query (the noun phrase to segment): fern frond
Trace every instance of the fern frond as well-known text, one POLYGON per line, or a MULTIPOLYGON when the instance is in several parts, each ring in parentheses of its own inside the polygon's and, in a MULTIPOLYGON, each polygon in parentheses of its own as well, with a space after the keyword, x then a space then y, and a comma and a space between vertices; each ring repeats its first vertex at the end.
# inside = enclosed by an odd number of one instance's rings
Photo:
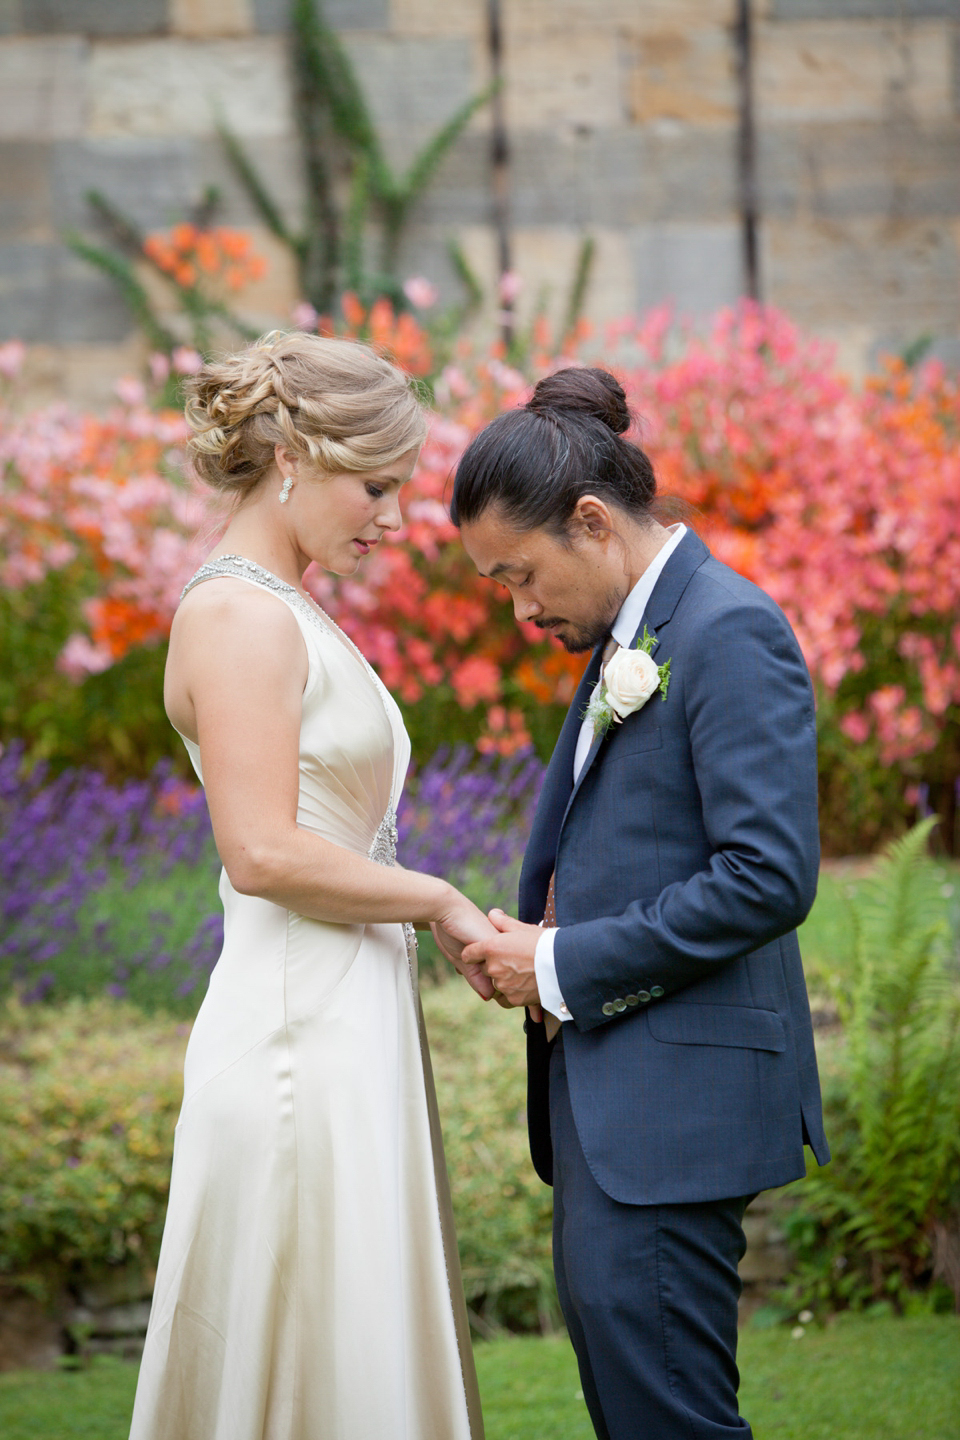
POLYGON ((580 246, 569 297, 563 331, 564 338, 571 335, 582 314, 595 256, 596 245, 593 236, 585 236, 580 246))
POLYGON ((85 195, 86 200, 98 218, 106 227, 119 248, 129 255, 139 256, 143 251, 144 236, 137 225, 99 190, 88 190, 85 195))
POLYGON ((158 319, 144 287, 137 277, 130 262, 113 252, 91 244, 73 231, 64 233, 64 242, 73 252, 108 276, 117 288, 130 309, 136 322, 144 332, 153 349, 168 353, 176 346, 178 340, 158 319))
POLYGON ((229 163, 267 227, 276 238, 295 250, 297 246, 277 205, 240 140, 222 118, 217 120, 217 132, 229 163))
POLYGON ((447 246, 448 255, 457 278, 466 291, 467 299, 466 303, 468 311, 478 308, 482 305, 484 297, 483 287, 468 261, 462 246, 456 239, 449 239, 447 246))
POLYGON ((397 188, 408 205, 420 195, 426 187, 445 156, 476 112, 488 102, 498 87, 496 83, 465 102, 434 135, 417 154, 397 188))

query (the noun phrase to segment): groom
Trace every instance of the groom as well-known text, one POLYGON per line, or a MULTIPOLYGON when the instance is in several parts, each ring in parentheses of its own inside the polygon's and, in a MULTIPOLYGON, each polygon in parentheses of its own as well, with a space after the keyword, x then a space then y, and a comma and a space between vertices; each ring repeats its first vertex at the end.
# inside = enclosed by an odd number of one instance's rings
POLYGON ((607 372, 579 370, 542 380, 528 406, 501 416, 471 444, 458 469, 451 513, 477 569, 507 586, 518 620, 550 630, 571 651, 593 650, 549 766, 522 869, 518 920, 493 911, 498 936, 465 948, 464 962, 483 962, 503 1003, 527 1006, 528 1118, 533 1165, 554 1191, 554 1260, 559 1294, 596 1434, 606 1440, 715 1440, 752 1433, 737 1408, 736 1327, 743 1210, 757 1192, 804 1175, 804 1143, 827 1162, 810 1016, 795 929, 814 901, 818 867, 814 707, 808 673, 788 622, 768 596, 715 559, 690 528, 660 526, 650 512, 656 482, 645 454, 620 436, 622 392, 607 372))

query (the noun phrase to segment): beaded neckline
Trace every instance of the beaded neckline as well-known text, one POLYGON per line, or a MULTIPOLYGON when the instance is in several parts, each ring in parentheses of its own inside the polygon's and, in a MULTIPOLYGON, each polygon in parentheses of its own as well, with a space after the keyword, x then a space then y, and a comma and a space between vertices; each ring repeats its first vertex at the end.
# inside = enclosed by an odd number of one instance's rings
POLYGON ((295 588, 255 562, 238 555, 227 555, 205 563, 186 584, 181 594, 181 601, 196 584, 215 578, 246 578, 283 597, 301 614, 310 620, 326 633, 331 633, 332 625, 319 609, 306 600, 295 588))

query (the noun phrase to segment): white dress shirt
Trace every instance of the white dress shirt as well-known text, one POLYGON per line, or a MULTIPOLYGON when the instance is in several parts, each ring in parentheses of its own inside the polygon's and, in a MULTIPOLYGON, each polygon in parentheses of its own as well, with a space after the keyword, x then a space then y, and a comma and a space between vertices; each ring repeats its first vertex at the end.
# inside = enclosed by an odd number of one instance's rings
MULTIPOLYGON (((669 537, 626 598, 611 629, 612 638, 622 647, 629 647, 637 632, 656 583, 668 560, 686 533, 686 525, 677 524, 668 528, 669 537)), ((557 978, 554 956, 555 927, 544 930, 537 944, 535 956, 535 973, 542 1007, 563 1022, 573 1018, 563 999, 557 978)), ((593 724, 586 718, 582 724, 575 751, 572 780, 576 784, 593 742, 593 724)), ((602 682, 603 674, 601 670, 594 695, 602 682)))

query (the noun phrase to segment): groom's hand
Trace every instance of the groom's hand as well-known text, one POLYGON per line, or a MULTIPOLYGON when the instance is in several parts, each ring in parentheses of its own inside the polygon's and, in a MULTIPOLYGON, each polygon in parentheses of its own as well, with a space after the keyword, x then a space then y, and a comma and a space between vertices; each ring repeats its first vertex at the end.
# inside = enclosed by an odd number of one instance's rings
POLYGON ((489 911, 489 918, 498 933, 466 946, 461 959, 468 964, 482 963, 496 990, 513 1007, 539 1007, 539 1001, 534 962, 537 943, 543 933, 540 926, 526 924, 509 916, 500 909, 489 911))

